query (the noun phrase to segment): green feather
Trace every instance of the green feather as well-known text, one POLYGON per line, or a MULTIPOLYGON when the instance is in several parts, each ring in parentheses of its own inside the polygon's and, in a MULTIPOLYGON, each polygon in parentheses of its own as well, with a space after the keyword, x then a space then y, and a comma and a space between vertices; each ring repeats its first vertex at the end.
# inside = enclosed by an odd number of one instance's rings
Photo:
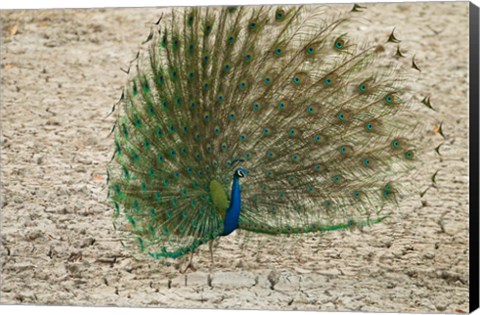
MULTIPOLYGON (((236 167, 240 166, 250 172, 240 182, 242 203, 239 228, 258 233, 283 234, 313 233, 361 227, 382 222, 396 208, 402 185, 399 181, 415 167, 418 154, 419 117, 413 113, 403 69, 374 45, 363 43, 345 32, 345 24, 353 13, 347 11, 342 15, 320 15, 318 7, 198 7, 172 11, 171 17, 162 19, 150 42, 148 58, 140 59, 136 74, 132 76, 117 107, 118 117, 114 130, 114 159, 109 167, 109 193, 114 203, 115 215, 132 232, 135 245, 154 258, 177 258, 220 236, 228 207, 232 178, 236 167)), ((423 99, 423 107, 432 108, 429 97, 423 99)))

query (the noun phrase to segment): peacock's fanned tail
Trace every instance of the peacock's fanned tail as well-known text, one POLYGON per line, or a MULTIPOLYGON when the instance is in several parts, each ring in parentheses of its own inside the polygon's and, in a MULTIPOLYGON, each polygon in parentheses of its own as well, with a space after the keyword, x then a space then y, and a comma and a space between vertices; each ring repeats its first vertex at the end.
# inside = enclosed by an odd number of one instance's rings
POLYGON ((419 128, 417 115, 412 111, 412 99, 406 86, 404 73, 392 55, 386 54, 381 46, 360 43, 345 33, 344 26, 355 11, 342 14, 334 14, 322 7, 311 6, 267 7, 198 7, 172 10, 171 14, 163 16, 148 40, 150 46, 148 57, 138 59, 135 74, 129 79, 116 112, 114 159, 110 166, 110 195, 114 202, 115 214, 124 217, 140 248, 156 258, 180 256, 221 235, 226 209, 215 203, 216 194, 229 196, 234 168, 240 166, 249 172, 241 182, 241 208, 239 228, 270 234, 285 234, 335 230, 378 223, 385 219, 395 207, 402 180, 414 166, 418 151, 415 145, 419 128), (212 180, 222 188, 212 193, 212 180))

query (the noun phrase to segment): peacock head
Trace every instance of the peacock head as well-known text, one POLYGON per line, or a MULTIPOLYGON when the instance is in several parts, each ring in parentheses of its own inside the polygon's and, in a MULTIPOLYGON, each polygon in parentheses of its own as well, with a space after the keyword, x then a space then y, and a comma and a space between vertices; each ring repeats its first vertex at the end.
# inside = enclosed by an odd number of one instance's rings
MULTIPOLYGON (((236 178, 236 179, 245 177, 249 172, 250 171, 243 169, 245 168, 239 167, 235 170, 234 174, 234 178, 236 178)), ((242 162, 244 162, 244 159, 240 158, 237 158, 232 161, 230 165, 231 165, 232 168, 235 164, 242 162)))
POLYGON ((242 178, 246 176, 247 173, 248 175, 248 171, 240 167, 238 168, 237 168, 234 174, 234 177, 237 178, 242 178))

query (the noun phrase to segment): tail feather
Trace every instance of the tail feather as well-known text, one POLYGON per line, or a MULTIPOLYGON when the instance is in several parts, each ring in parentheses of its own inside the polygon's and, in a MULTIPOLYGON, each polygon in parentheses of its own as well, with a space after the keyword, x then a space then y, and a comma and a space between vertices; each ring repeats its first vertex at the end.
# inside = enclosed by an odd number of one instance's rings
POLYGON ((209 185, 215 180, 228 196, 235 168, 240 166, 249 172, 241 181, 240 228, 260 233, 285 234, 328 231, 380 223, 396 209, 403 190, 406 176, 417 168, 418 155, 424 151, 419 139, 427 127, 416 106, 430 110, 430 100, 426 98, 419 105, 409 86, 412 82, 411 64, 405 65, 389 51, 398 49, 398 43, 389 43, 387 34, 384 45, 358 42, 347 30, 362 6, 344 14, 323 6, 259 6, 255 7, 190 8, 174 9, 169 16, 164 15, 148 39, 148 58, 139 55, 135 74, 131 71, 129 81, 115 110, 117 118, 113 131, 115 138, 115 155, 110 167, 110 195, 113 199, 117 216, 125 213, 127 229, 131 230, 141 248, 155 258, 180 256, 222 234, 224 213, 215 207, 209 185))
POLYGON ((355 221, 351 219, 343 223, 339 223, 334 225, 327 225, 317 224, 313 223, 307 226, 287 226, 282 228, 273 226, 266 224, 256 224, 240 223, 240 228, 247 231, 258 233, 273 235, 281 235, 302 234, 309 233, 324 232, 357 228, 374 225, 383 221, 388 217, 383 216, 372 219, 360 221, 355 221))

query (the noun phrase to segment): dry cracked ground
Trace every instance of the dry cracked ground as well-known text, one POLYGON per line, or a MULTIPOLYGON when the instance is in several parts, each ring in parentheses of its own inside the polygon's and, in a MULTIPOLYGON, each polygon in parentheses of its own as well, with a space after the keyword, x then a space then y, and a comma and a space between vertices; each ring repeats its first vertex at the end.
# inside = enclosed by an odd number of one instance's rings
POLYGON ((1 48, 2 99, 1 116, 2 130, 1 157, 2 161, 1 304, 111 305, 126 306, 272 309, 392 311, 411 312, 466 312, 468 308, 468 141, 468 3, 367 4, 361 29, 373 40, 384 40, 394 27, 409 56, 413 54, 422 70, 420 77, 438 111, 446 137, 441 159, 425 160, 422 168, 429 170, 438 169, 437 189, 430 189, 423 199, 406 197, 393 220, 363 230, 343 231, 299 238, 277 238, 238 233, 222 239, 215 251, 215 265, 211 271, 207 248, 201 248, 195 262, 198 270, 182 275, 177 272, 178 265, 165 266, 147 257, 135 257, 121 246, 119 233, 112 230, 112 206, 106 201, 105 170, 112 153, 112 140, 108 135, 114 120, 105 117, 120 94, 126 76, 120 70, 133 58, 161 11, 155 8, 33 11, 1 11, 3 44, 1 48))

